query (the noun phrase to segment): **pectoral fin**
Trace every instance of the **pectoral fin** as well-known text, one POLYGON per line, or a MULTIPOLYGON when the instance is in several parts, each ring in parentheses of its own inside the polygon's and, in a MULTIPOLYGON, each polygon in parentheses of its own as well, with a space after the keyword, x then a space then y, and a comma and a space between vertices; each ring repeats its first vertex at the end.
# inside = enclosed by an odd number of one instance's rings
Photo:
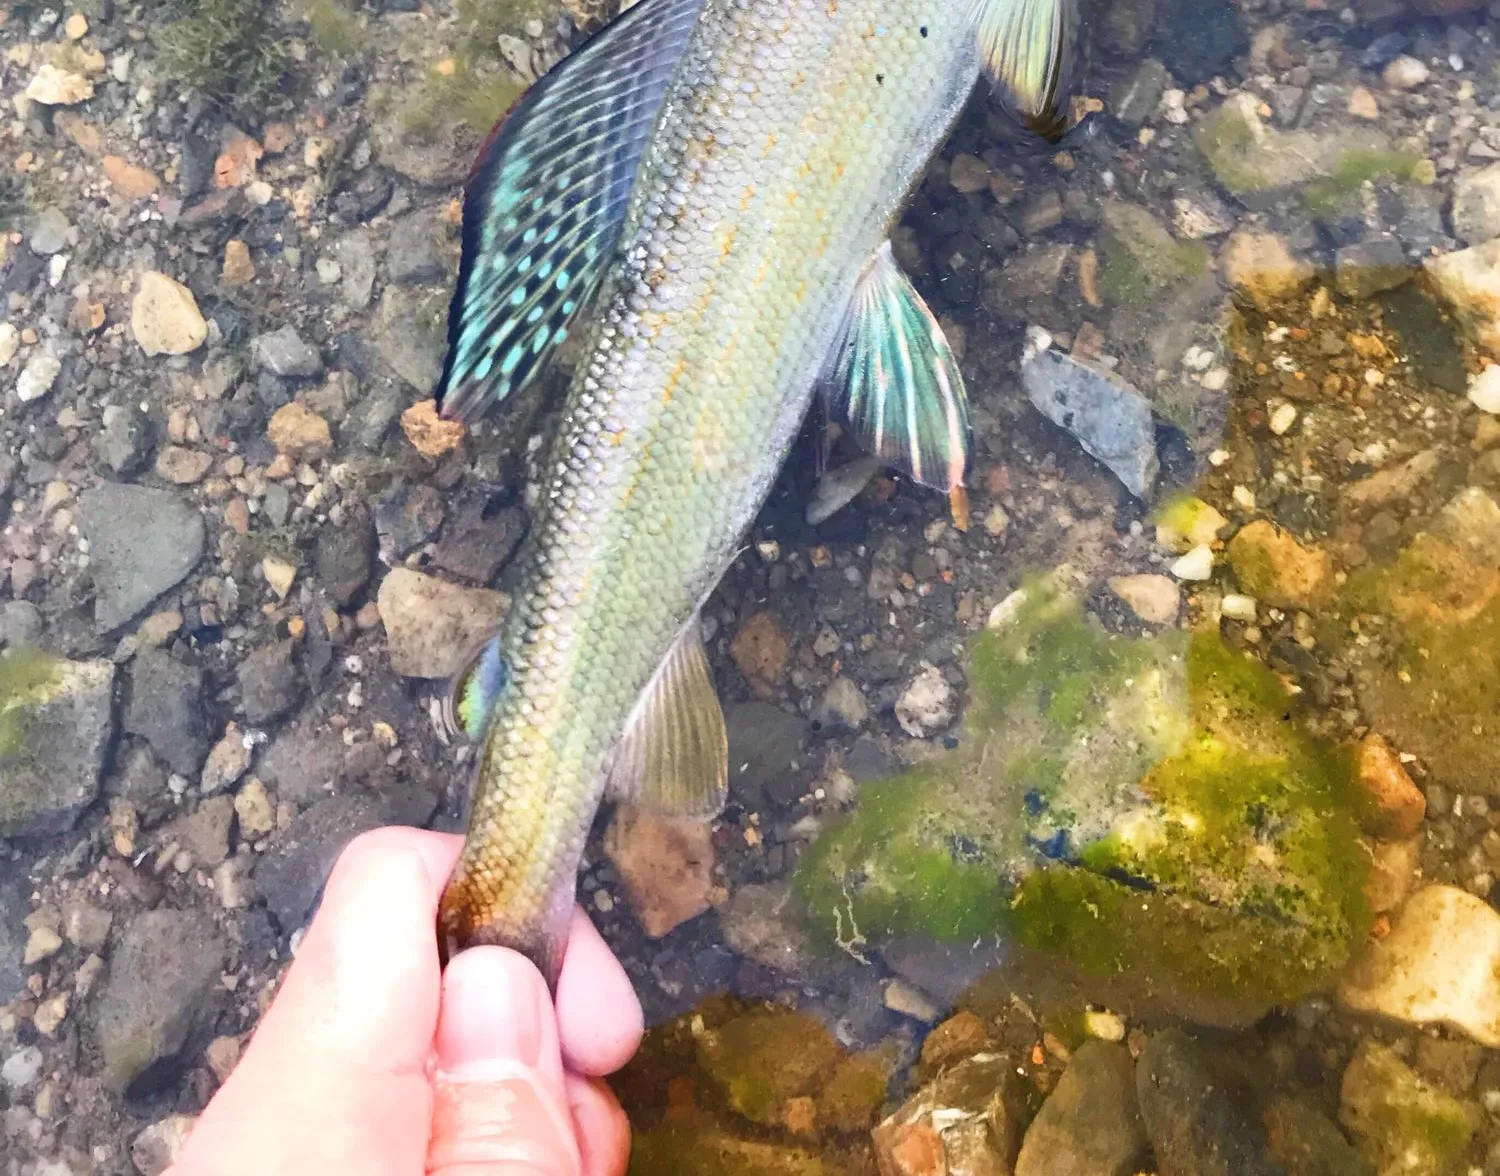
POLYGON ((608 793, 614 800, 627 801, 646 809, 670 815, 712 817, 723 809, 728 792, 727 736, 725 723, 695 616, 678 639, 637 704, 616 751, 608 782, 608 793))
POLYGON ((896 264, 888 242, 881 246, 858 284, 833 358, 831 409, 842 416, 859 442, 872 453, 924 485, 946 492, 963 483, 968 464, 970 431, 965 389, 957 358, 930 309, 896 264))
POLYGON ((449 350, 436 397, 445 418, 469 421, 534 378, 563 339, 572 321, 598 288, 618 243, 637 169, 663 99, 697 19, 703 0, 642 0, 537 83, 495 131, 479 157, 464 200, 462 267, 449 315, 449 350))
POLYGON ((497 633, 474 648, 450 683, 449 690, 443 704, 443 719, 452 734, 462 733, 474 742, 480 741, 508 676, 501 656, 500 639, 497 633))
POLYGON ((1055 139, 1066 129, 1067 106, 1078 25, 1077 0, 981 0, 983 7, 980 22, 981 51, 988 75, 1005 94, 1016 115, 1032 130, 1055 139))

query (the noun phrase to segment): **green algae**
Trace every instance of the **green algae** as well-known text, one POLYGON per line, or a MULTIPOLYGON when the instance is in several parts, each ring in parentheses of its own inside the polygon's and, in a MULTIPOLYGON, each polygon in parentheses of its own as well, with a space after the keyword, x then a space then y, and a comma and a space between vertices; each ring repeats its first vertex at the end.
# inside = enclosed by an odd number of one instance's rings
POLYGON ((1307 734, 1278 678, 1213 636, 1169 632, 1149 639, 1110 634, 1065 592, 1034 584, 1001 631, 982 634, 971 648, 968 738, 959 752, 868 787, 854 813, 815 845, 800 865, 795 884, 824 940, 855 951, 888 935, 920 933, 954 941, 996 934, 1058 953, 1095 975, 1142 974, 1175 991, 1267 1003, 1290 1000, 1330 981, 1369 924, 1361 889, 1368 859, 1359 840, 1350 760, 1307 734))
POLYGON ((0 766, 21 757, 24 747, 28 713, 33 705, 57 679, 64 662, 35 650, 19 650, 0 657, 0 766))
POLYGON ((276 8, 259 0, 168 0, 159 7, 167 20, 153 30, 159 68, 174 82, 224 104, 248 110, 268 97, 280 84, 291 57, 276 27, 276 8))
POLYGON ((1413 152, 1367 148, 1350 148, 1340 153, 1326 175, 1310 183, 1304 191, 1304 201, 1311 212, 1325 214, 1336 210, 1342 197, 1370 182, 1387 179, 1403 182, 1420 182, 1423 157, 1413 152))

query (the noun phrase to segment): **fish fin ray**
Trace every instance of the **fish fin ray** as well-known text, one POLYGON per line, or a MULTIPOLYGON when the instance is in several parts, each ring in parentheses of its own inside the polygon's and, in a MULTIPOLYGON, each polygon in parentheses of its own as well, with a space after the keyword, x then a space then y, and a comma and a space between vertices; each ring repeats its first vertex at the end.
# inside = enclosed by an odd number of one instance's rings
POLYGON ((443 701, 443 721, 451 735, 462 734, 476 743, 482 739, 500 693, 507 681, 507 671, 501 654, 499 633, 494 633, 482 639, 473 646, 458 671, 450 681, 448 691, 443 701))
POLYGON ((651 811, 676 816, 713 817, 723 810, 728 790, 727 730, 695 616, 675 643, 638 702, 614 755, 606 787, 611 797, 651 811))
POLYGON ((983 0, 979 28, 981 53, 987 75, 1005 95, 1009 107, 1027 127, 1051 139, 1060 138, 1067 125, 1067 105, 1070 93, 1078 25, 1077 0, 983 0))
POLYGON ((956 357, 931 310, 897 265, 888 241, 881 246, 859 282, 833 355, 831 408, 846 420, 853 434, 863 447, 924 485, 946 492, 963 483, 969 463, 970 423, 964 382, 956 357))
POLYGON ((696 22, 703 0, 642 0, 533 86, 495 131, 482 151, 465 194, 461 269, 449 313, 448 350, 436 397, 445 418, 468 421, 525 386, 542 371, 585 304, 597 293, 617 249, 638 169, 664 97, 696 22))

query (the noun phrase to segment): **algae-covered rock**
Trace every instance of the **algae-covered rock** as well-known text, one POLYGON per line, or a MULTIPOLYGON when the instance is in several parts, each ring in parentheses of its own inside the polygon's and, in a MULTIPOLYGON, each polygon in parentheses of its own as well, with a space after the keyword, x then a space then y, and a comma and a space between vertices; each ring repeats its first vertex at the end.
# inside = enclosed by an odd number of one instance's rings
POLYGON ((1380 618, 1375 640, 1347 642, 1359 700, 1370 722, 1395 745, 1422 758, 1437 781, 1464 793, 1500 794, 1500 626, 1500 568, 1470 554, 1474 549, 1425 532, 1387 564, 1361 570, 1348 585, 1339 622, 1329 626, 1330 637, 1346 641, 1351 621, 1368 614, 1380 618))
POLYGON ((844 1170, 838 1161, 829 1161, 817 1153, 800 1146, 739 1137, 705 1121, 695 1120, 685 1123, 669 1123, 633 1136, 628 1173, 632 1176, 814 1176, 829 1176, 844 1170))
POLYGON ((1142 206, 1119 200, 1109 200, 1100 207, 1103 230, 1100 241, 1103 265, 1100 275, 1101 289, 1116 302, 1135 303, 1150 297, 1165 288, 1199 276, 1208 269, 1209 257, 1206 247, 1198 242, 1179 243, 1167 228, 1142 206))
POLYGON ((697 1038, 699 1065, 724 1094, 733 1110, 753 1121, 769 1124, 782 1121, 787 1100, 809 1093, 820 1078, 832 1069, 842 1053, 838 1045, 822 1025, 808 1015, 785 1009, 753 1009, 715 1029, 705 1029, 697 1038))
POLYGON ((1435 1176, 1454 1171, 1478 1124, 1478 1109, 1430 1087, 1388 1047, 1367 1040, 1360 1045, 1343 1076, 1340 1098, 1340 1121, 1357 1138, 1362 1152, 1382 1176, 1435 1176))
POLYGON ((1350 764, 1290 721, 1293 702, 1274 676, 1213 638, 1171 631, 1147 640, 1112 635, 1084 615, 1075 598, 1051 581, 1025 588, 1022 602, 996 609, 996 628, 981 636, 971 654, 968 738, 958 753, 864 788, 858 809, 814 846, 799 868, 797 885, 817 931, 851 952, 900 934, 962 940, 995 935, 1059 953, 1089 974, 1146 978, 1161 1000, 1185 1015, 1198 1015, 1206 1002, 1252 1014, 1331 982, 1368 921, 1360 888, 1369 860, 1359 841, 1350 764))
POLYGON ((29 651, 18 651, 0 658, 0 838, 60 832, 71 828, 81 812, 97 797, 104 755, 113 732, 112 693, 114 665, 107 661, 76 662, 29 651))

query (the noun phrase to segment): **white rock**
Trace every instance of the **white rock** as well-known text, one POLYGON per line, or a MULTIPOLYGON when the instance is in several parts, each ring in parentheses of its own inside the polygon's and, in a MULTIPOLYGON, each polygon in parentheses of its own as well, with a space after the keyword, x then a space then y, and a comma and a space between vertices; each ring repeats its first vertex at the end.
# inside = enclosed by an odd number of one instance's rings
POLYGON ((1298 412, 1295 406, 1289 403, 1283 403, 1276 406, 1272 411, 1269 418, 1269 428, 1274 435, 1282 436, 1289 432, 1298 417, 1298 412))
POLYGON ((898 978, 890 980, 886 985, 883 999, 886 1008, 901 1015, 926 1024, 934 1024, 941 1016, 942 1010, 931 997, 921 990, 898 978))
POLYGON ((1468 392, 1468 399, 1483 412, 1500 415, 1500 366, 1489 365, 1480 373, 1472 378, 1468 392))
POLYGON ((1126 1026, 1122 1016, 1109 1010, 1088 1009, 1084 1015, 1084 1027, 1089 1036, 1112 1042, 1124 1041, 1126 1033, 1126 1026))
POLYGON ((377 607, 387 635, 391 663, 396 672, 411 677, 446 678, 458 671, 474 644, 497 628, 509 602, 504 594, 490 590, 463 588, 407 568, 397 568, 384 577, 377 594, 377 607))
POLYGON ((1458 493, 1443 509, 1432 526, 1435 532, 1485 563, 1500 566, 1500 505, 1484 490, 1478 487, 1469 487, 1458 493))
POLYGON ((948 727, 954 719, 955 693, 939 669, 929 665, 921 670, 897 702, 894 710, 898 723, 907 734, 920 739, 948 727))
POLYGON ((230 724, 225 734, 208 753, 200 778, 200 790, 203 795, 212 795, 236 783, 248 769, 251 759, 251 750, 244 735, 236 725, 230 724))
POLYGON ((30 402, 38 399, 50 392, 61 370, 60 361, 51 355, 44 353, 38 353, 29 360, 18 377, 16 383, 16 392, 19 399, 24 402, 30 402))
POLYGON ((19 348, 21 342, 19 329, 9 322, 0 322, 0 367, 8 366, 15 356, 19 348))
POLYGON ((1170 624, 1176 620, 1180 609, 1180 591, 1170 578, 1157 574, 1115 576, 1108 580, 1108 588, 1128 606, 1138 618, 1151 624, 1170 624))
POLYGON ((44 105, 74 105, 92 98, 94 94, 94 85, 88 78, 62 70, 50 64, 44 64, 28 84, 25 91, 26 98, 44 105))
POLYGON ((1452 219, 1455 234, 1469 245, 1476 245, 1500 236, 1500 164, 1492 164, 1484 168, 1467 170, 1459 176, 1455 184, 1452 219))
POLYGON ((40 1049, 33 1045, 23 1048, 7 1057, 0 1067, 0 1083, 14 1092, 29 1086, 40 1074, 43 1063, 43 1055, 40 1049))
POLYGON ((1200 544, 1173 562, 1170 568, 1171 574, 1180 580, 1193 581, 1207 581, 1212 575, 1215 558, 1212 549, 1206 544, 1200 544))
POLYGON ((1479 898, 1455 887, 1435 885, 1419 890, 1406 904, 1386 939, 1370 943, 1338 988, 1338 999, 1345 1008, 1417 1025, 1441 1024, 1462 1031, 1489 1048, 1500 1048, 1500 914, 1479 898))
POLYGON ((207 325, 200 312, 191 290, 164 274, 154 271, 148 271, 141 276, 139 289, 132 302, 131 329, 137 342, 148 356, 186 354, 201 346, 207 337, 207 325))
POLYGON ((1383 73, 1384 82, 1394 90, 1410 90, 1425 83, 1430 75, 1430 70, 1422 61, 1409 55, 1401 55, 1389 62, 1383 73))
POLYGON ((1224 596, 1221 602, 1221 614, 1230 619, 1253 624, 1257 619, 1257 601, 1251 596, 1235 593, 1231 593, 1224 596))

